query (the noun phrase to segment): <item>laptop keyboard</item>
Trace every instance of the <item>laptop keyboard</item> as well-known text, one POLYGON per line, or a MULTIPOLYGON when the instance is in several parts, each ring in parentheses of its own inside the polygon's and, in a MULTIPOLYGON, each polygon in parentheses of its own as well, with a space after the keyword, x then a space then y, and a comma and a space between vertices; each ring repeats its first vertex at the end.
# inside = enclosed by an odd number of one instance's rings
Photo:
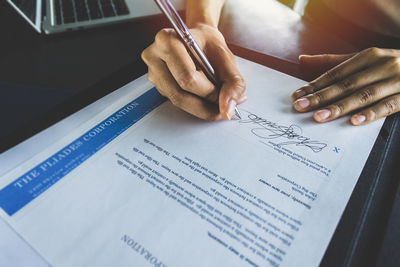
POLYGON ((57 24, 64 24, 98 19, 118 16, 125 15, 129 14, 129 10, 125 1, 126 0, 54 0, 54 6, 57 24))

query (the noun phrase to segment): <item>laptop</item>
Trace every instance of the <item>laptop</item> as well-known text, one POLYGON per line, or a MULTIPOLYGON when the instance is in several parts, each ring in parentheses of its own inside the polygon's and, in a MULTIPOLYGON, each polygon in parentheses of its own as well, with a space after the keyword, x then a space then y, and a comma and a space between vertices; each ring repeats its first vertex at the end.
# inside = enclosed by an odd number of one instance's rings
MULTIPOLYGON (((159 9, 153 0, 6 0, 13 7, 40 33, 50 34, 86 28, 120 22, 127 20, 156 14, 161 13, 159 9)), ((184 0, 173 0, 171 1, 178 10, 183 10, 184 6, 184 0)))

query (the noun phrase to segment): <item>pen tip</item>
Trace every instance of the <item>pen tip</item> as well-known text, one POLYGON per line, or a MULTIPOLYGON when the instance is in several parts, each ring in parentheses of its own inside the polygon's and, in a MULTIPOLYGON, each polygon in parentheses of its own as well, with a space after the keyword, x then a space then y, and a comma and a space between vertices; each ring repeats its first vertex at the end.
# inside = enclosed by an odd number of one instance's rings
POLYGON ((237 108, 236 106, 235 108, 235 115, 236 119, 240 119, 238 120, 242 119, 242 117, 238 109, 237 108))

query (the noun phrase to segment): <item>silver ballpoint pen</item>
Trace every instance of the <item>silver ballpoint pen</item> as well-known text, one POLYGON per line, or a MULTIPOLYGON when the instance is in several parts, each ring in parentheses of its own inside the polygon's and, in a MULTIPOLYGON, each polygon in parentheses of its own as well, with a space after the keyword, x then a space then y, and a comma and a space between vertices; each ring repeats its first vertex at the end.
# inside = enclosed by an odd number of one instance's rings
MULTIPOLYGON (((202 70, 208 79, 218 88, 220 88, 220 84, 216 78, 215 72, 213 68, 210 63, 190 32, 180 16, 169 0, 154 0, 160 9, 165 15, 168 19, 179 36, 185 45, 189 52, 197 62, 199 66, 202 70)), ((235 115, 241 119, 240 113, 235 106, 235 115)))

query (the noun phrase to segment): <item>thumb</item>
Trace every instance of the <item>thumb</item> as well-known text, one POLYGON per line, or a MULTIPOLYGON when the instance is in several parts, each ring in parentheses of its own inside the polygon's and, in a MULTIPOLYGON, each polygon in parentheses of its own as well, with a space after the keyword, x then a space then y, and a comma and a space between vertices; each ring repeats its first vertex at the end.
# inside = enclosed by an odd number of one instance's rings
POLYGON ((350 54, 333 54, 311 55, 299 55, 300 70, 305 80, 312 80, 318 77, 323 73, 354 56, 356 54, 354 53, 350 54))
POLYGON ((302 67, 306 67, 330 69, 339 64, 345 61, 355 55, 355 53, 350 53, 352 54, 333 54, 311 55, 300 55, 299 58, 299 62, 302 67))
POLYGON ((244 80, 237 67, 235 58, 231 52, 227 47, 223 46, 212 52, 211 60, 216 72, 217 78, 221 84, 219 95, 219 104, 220 112, 224 118, 229 120, 234 114, 234 108, 238 105, 244 102, 246 98, 244 94, 246 85, 244 80))

